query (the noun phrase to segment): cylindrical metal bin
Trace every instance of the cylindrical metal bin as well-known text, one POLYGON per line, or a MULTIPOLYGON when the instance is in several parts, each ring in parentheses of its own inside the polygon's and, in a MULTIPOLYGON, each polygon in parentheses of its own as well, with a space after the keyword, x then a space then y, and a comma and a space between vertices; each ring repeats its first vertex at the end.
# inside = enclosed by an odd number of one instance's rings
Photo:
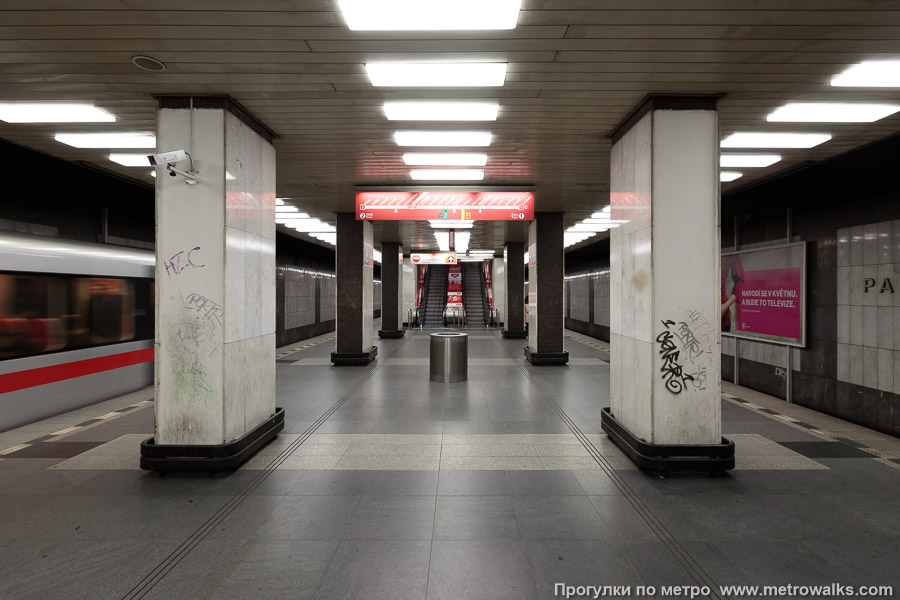
POLYGON ((467 364, 468 354, 467 350, 468 334, 455 332, 430 333, 430 381, 450 383, 467 380, 467 364))

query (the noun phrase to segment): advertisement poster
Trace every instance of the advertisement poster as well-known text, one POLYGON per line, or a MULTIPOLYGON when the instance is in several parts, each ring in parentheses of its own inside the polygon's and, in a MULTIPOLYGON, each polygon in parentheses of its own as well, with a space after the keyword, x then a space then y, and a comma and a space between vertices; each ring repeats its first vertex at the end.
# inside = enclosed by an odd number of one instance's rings
POLYGON ((364 244, 364 266, 374 266, 375 263, 374 258, 374 247, 368 244, 364 244))
POLYGON ((766 340, 801 346, 805 345, 805 244, 800 243, 723 254, 721 258, 721 327, 723 335, 766 340))
POLYGON ((447 306, 452 307, 456 306, 460 308, 463 304, 462 279, 461 265, 449 265, 447 296, 447 306))

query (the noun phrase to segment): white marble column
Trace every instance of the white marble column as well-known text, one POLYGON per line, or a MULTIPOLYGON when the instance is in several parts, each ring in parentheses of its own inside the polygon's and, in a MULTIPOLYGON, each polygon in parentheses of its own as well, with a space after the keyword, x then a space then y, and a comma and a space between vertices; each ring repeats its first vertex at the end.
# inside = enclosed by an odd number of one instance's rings
MULTIPOLYGON (((159 109, 157 144, 160 151, 184 149, 191 153, 200 183, 189 186, 183 176, 170 177, 163 166, 157 167, 156 190, 156 422, 155 443, 159 445, 218 445, 237 440, 275 413, 275 150, 271 142, 273 134, 227 98, 196 98, 192 112, 189 98, 163 98, 159 109)), ((188 171, 190 163, 182 162, 176 167, 188 171)))
POLYGON ((629 221, 611 231, 611 413, 638 438, 653 444, 720 444, 721 438, 719 336, 720 310, 718 124, 714 97, 651 97, 614 132, 611 159, 611 219, 629 221))

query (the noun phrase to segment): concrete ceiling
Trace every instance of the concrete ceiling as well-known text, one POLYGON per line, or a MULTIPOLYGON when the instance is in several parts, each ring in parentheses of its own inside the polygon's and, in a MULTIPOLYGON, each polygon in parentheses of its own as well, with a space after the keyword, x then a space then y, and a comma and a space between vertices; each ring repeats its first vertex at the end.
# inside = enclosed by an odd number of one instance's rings
MULTIPOLYGON (((720 118, 722 138, 735 131, 828 131, 834 139, 813 149, 780 151, 785 160, 765 169, 741 169, 745 176, 721 187, 726 191, 805 162, 822 160, 898 132, 900 120, 896 115, 871 124, 768 124, 765 115, 787 101, 898 100, 898 89, 832 88, 828 81, 854 63, 873 59, 900 59, 900 4, 893 0, 753 0, 739 3, 717 0, 667 0, 524 0, 517 28, 509 31, 440 32, 360 32, 348 30, 334 0, 161 0, 139 3, 126 0, 4 0, 0 14, 0 99, 87 100, 116 114, 118 122, 107 126, 0 124, 0 137, 65 159, 85 161, 150 182, 149 169, 122 167, 106 160, 107 151, 75 149, 53 141, 53 132, 77 130, 155 131, 155 94, 229 94, 278 133, 278 196, 292 198, 304 211, 329 219, 335 211, 352 211, 354 184, 408 184, 407 172, 391 134, 399 127, 385 119, 380 106, 385 99, 490 98, 500 100, 501 117, 489 127, 495 133, 486 170, 485 184, 534 184, 537 211, 565 211, 570 224, 609 203, 609 132, 648 92, 722 93, 720 118), (367 60, 506 60, 510 65, 503 88, 461 89, 390 89, 373 87, 363 71, 367 60), (168 66, 161 74, 142 71, 130 62, 138 54, 153 56, 168 66)), ((521 226, 492 225, 478 226, 470 246, 502 245, 507 236, 522 237, 521 226)), ((407 246, 424 242, 428 232, 412 224, 401 232, 407 246)), ((441 129, 471 129, 471 124, 447 125, 441 129)))

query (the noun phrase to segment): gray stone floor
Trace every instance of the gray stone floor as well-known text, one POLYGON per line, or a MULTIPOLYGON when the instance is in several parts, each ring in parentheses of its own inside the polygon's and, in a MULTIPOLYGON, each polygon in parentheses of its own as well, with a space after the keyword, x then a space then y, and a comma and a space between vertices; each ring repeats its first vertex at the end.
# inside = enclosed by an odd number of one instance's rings
POLYGON ((457 384, 435 384, 428 381, 427 334, 411 333, 403 340, 380 340, 378 362, 366 367, 328 366, 331 343, 302 344, 278 351, 278 401, 289 419, 284 434, 236 472, 226 476, 156 476, 137 469, 137 443, 153 434, 152 389, 0 435, 0 598, 248 598, 521 599, 554 597, 554 584, 612 586, 650 586, 679 585, 900 585, 899 440, 740 388, 723 386, 723 431, 738 444, 737 469, 723 476, 674 475, 664 479, 636 470, 599 429, 600 409, 608 403, 609 368, 605 344, 575 334, 566 341, 574 363, 567 367, 531 367, 522 363, 522 343, 482 330, 469 340, 469 381, 457 384), (559 410, 585 435, 578 438, 559 410))

